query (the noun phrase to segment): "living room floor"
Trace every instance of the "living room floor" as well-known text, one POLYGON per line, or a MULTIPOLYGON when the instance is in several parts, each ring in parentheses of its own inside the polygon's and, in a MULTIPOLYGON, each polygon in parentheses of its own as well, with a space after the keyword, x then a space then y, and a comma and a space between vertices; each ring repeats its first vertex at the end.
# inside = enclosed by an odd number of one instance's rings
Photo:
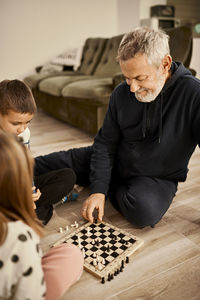
MULTIPOLYGON (((199 149, 197 149, 191 159, 189 167, 190 171, 186 182, 179 184, 179 189, 175 198, 170 208, 163 218, 153 229, 149 227, 142 229, 136 229, 125 220, 112 206, 108 199, 106 203, 104 221, 108 222, 139 237, 144 240, 144 245, 130 257, 130 262, 120 274, 111 281, 101 285, 100 280, 84 270, 81 279, 62 297, 62 300, 142 300, 200 300, 200 203, 199 199, 200 191, 200 178, 199 149)), ((30 127, 31 131, 31 150, 34 156, 46 154, 54 151, 65 150, 75 147, 86 146, 92 144, 93 138, 85 133, 66 124, 58 121, 39 111, 37 115, 32 122, 30 127)), ((87 223, 80 215, 80 211, 83 200, 87 197, 89 191, 85 188, 80 193, 78 200, 64 204, 58 205, 55 209, 53 217, 45 228, 47 235, 42 240, 41 244, 44 252, 47 251, 52 244, 64 235, 64 233, 59 233, 58 228, 70 225, 76 221, 81 225, 87 223)), ((70 233, 75 230, 71 229, 70 233)))

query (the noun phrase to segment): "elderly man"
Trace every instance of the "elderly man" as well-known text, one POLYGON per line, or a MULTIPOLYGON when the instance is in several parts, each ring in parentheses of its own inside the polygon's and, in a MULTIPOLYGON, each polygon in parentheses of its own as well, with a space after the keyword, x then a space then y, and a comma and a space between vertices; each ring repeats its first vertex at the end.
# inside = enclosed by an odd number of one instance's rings
POLYGON ((169 207, 175 195, 178 182, 186 180, 188 162, 197 144, 200 144, 200 81, 192 76, 190 72, 179 62, 173 62, 170 53, 167 35, 160 30, 156 31, 148 28, 138 28, 124 36, 118 50, 118 59, 125 81, 116 87, 111 96, 107 113, 102 127, 96 136, 92 147, 63 151, 36 158, 36 171, 45 172, 54 169, 66 167, 73 168, 77 176, 77 184, 90 184, 91 195, 84 201, 82 209, 82 216, 93 223, 93 210, 98 209, 98 219, 102 220, 106 195, 110 198, 113 204, 129 222, 139 227, 154 226, 162 217, 169 207))

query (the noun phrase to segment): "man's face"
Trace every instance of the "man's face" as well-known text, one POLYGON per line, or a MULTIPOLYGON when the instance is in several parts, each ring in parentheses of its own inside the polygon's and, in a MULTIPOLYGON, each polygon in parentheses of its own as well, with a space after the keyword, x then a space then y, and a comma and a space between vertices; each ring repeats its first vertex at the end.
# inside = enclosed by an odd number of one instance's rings
POLYGON ((8 133, 12 133, 13 134, 18 135, 24 131, 28 126, 34 115, 29 113, 21 113, 10 110, 6 115, 1 115, 0 113, 0 128, 4 131, 8 133))
POLYGON ((159 68, 149 63, 145 54, 137 54, 135 57, 126 61, 120 61, 120 66, 127 83, 130 87, 130 91, 134 93, 138 101, 143 102, 149 102, 154 101, 162 89, 169 75, 168 70, 165 70, 162 64, 159 68))

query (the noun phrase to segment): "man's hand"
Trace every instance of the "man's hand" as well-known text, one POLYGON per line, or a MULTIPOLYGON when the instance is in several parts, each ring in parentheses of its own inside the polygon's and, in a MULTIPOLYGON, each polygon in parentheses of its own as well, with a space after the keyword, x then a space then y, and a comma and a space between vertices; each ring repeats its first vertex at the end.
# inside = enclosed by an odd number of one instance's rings
POLYGON ((91 194, 84 202, 81 211, 81 215, 90 222, 93 223, 93 212, 96 208, 98 212, 98 219, 101 223, 104 213, 105 195, 101 193, 94 193, 96 194, 91 194))
POLYGON ((36 206, 34 202, 38 200, 40 198, 41 194, 40 190, 38 188, 36 191, 36 187, 32 187, 32 197, 34 209, 36 208, 36 206))

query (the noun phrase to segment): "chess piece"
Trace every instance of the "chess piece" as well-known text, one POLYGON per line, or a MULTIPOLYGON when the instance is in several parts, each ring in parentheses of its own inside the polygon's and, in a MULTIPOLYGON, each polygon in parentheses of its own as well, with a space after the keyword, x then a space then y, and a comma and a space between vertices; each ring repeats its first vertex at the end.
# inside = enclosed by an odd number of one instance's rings
POLYGON ((106 278, 102 277, 101 282, 103 285, 105 283, 105 279, 106 278))
POLYGON ((80 237, 78 237, 78 245, 81 250, 82 247, 80 237))
POLYGON ((77 229, 79 227, 79 225, 75 220, 75 224, 74 224, 77 229))
POLYGON ((122 260, 121 263, 121 267, 124 268, 124 260, 122 260))
POLYGON ((95 259, 93 259, 93 265, 96 266, 97 266, 97 260, 95 259))
POLYGON ((85 257, 85 249, 83 247, 82 252, 84 259, 85 257))
POLYGON ((103 268, 102 264, 99 262, 98 263, 98 269, 100 272, 103 268))
POLYGON ((126 261, 124 262, 129 263, 129 257, 127 255, 126 260, 126 261))
POLYGON ((71 224, 71 228, 72 227, 78 228, 78 224, 76 220, 74 224, 71 224))

